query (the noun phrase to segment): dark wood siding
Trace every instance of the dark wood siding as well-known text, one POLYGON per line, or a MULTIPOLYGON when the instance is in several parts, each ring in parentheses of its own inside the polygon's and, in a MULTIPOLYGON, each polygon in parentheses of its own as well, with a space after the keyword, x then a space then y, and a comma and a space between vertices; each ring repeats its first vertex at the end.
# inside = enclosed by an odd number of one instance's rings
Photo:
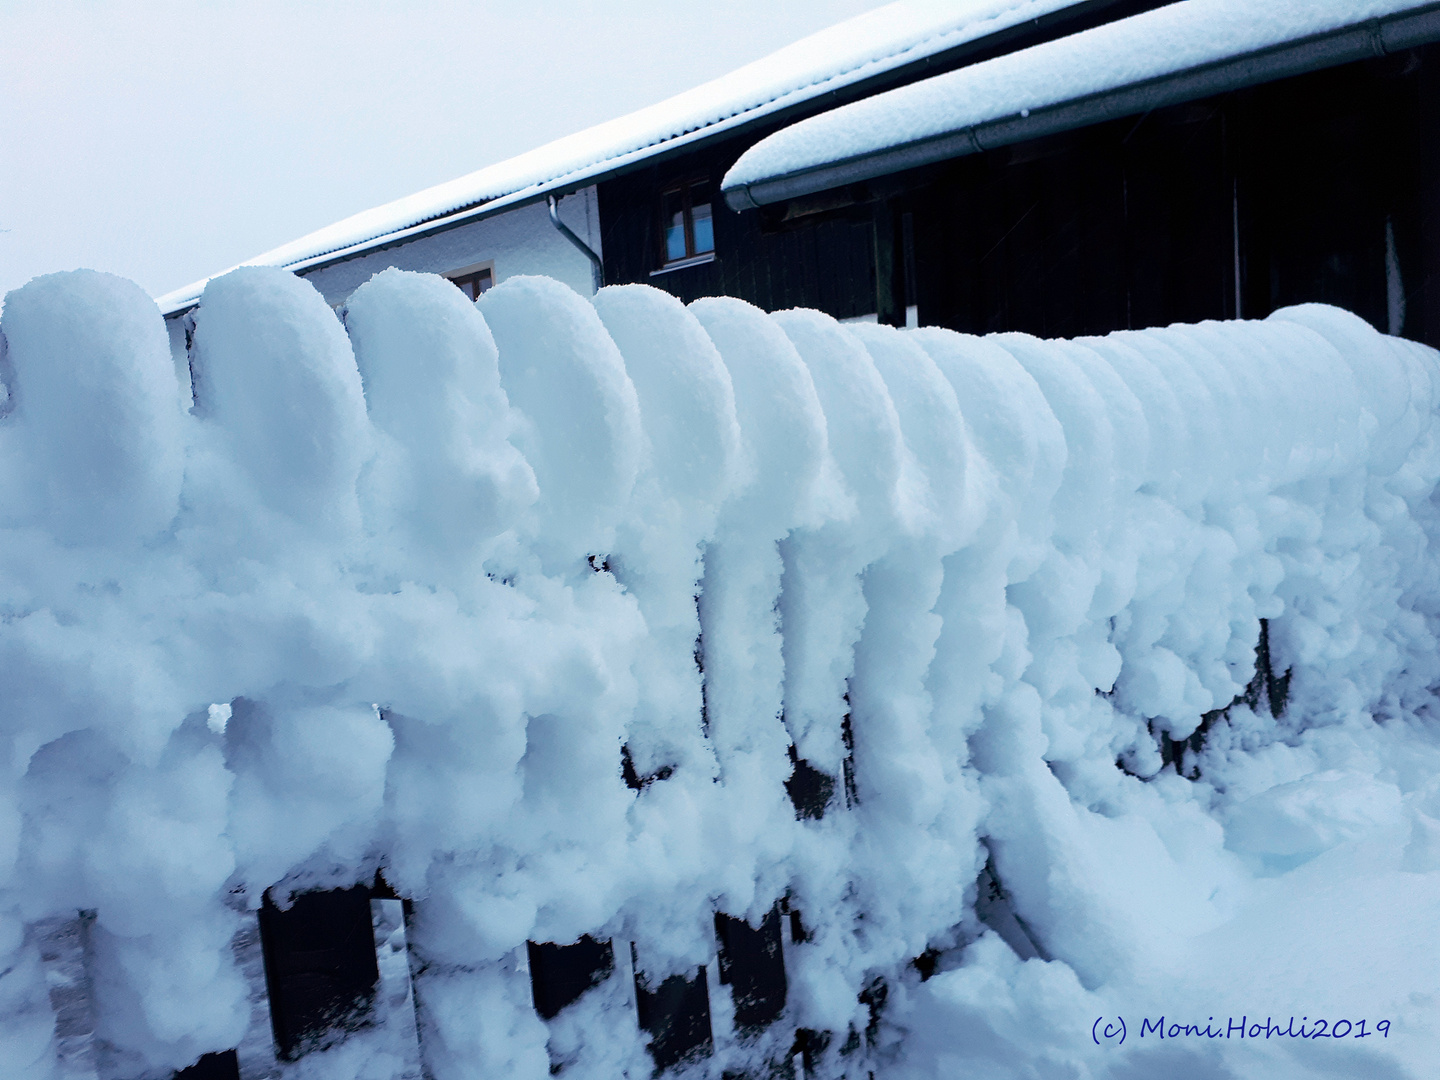
POLYGON ((1420 118, 1422 56, 1410 54, 1325 71, 956 161, 944 174, 921 182, 917 215, 917 273, 922 321, 978 333, 1017 329, 1043 336, 1068 336, 1207 319, 1264 316, 1279 307, 1311 300, 1339 305, 1388 330, 1392 299, 1387 284, 1387 224, 1410 336, 1423 337, 1420 187, 1425 141, 1420 118))
POLYGON ((730 141, 711 148, 669 168, 658 167, 600 184, 599 195, 606 282, 613 283, 645 282, 669 291, 686 302, 705 295, 735 295, 770 311, 794 307, 817 308, 842 318, 875 311, 873 212, 867 203, 809 215, 792 222, 771 221, 772 215, 731 213, 718 195, 720 178, 748 143, 730 141), (674 270, 662 270, 658 193, 683 177, 710 177, 715 193, 715 260, 674 270))
POLYGON ((898 218, 906 203, 900 199, 878 208, 869 206, 875 193, 867 188, 846 198, 847 206, 811 206, 783 221, 785 211, 738 216, 725 208, 718 193, 719 180, 744 150, 774 131, 800 119, 899 86, 1163 6, 1168 0, 1084 0, 786 108, 751 123, 727 138, 706 140, 692 148, 662 149, 648 166, 598 184, 605 280, 609 284, 647 282, 688 300, 707 295, 723 294, 741 297, 770 311, 799 306, 818 308, 842 318, 877 312, 890 321, 903 321, 905 288, 898 218), (658 195, 669 186, 708 177, 715 186, 716 259, 712 262, 653 275, 660 265, 658 195))
POLYGON ((1217 105, 1207 103, 1181 107, 1005 149, 956 162, 948 174, 926 185, 916 213, 917 283, 922 321, 974 333, 1021 330, 1043 336, 1075 336, 1164 323, 1233 316, 1232 182, 1227 166, 1225 113, 1217 105))
MULTIPOLYGON (((1348 308, 1382 330, 1387 330, 1386 224, 1389 219, 1404 290, 1420 284, 1424 272, 1415 258, 1420 248, 1416 199, 1421 145, 1428 140, 1418 121, 1422 67, 1440 61, 1440 55, 1431 50, 1352 65, 1247 91, 1236 105, 1239 128, 1241 237, 1245 263, 1245 314, 1262 315, 1280 306, 1316 300, 1348 308)), ((1410 330, 1423 333, 1421 319, 1410 330)))

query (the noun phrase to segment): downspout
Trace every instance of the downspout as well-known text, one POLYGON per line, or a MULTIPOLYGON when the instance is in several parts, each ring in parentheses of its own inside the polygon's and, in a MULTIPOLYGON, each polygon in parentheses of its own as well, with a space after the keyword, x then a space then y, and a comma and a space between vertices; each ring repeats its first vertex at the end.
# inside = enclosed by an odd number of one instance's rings
POLYGON ((558 216, 558 201, 554 195, 548 195, 547 200, 550 218, 554 227, 582 253, 588 258, 592 266, 592 284, 597 293, 604 284, 603 264, 600 257, 572 230, 558 216))

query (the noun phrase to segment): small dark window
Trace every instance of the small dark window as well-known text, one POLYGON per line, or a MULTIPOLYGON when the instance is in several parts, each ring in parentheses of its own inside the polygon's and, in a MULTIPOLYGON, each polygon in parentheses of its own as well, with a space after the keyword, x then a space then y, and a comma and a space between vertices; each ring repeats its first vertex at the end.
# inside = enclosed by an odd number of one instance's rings
POLYGON ((708 181, 696 181, 665 190, 661 195, 662 240, 661 262, 669 264, 714 252, 714 240, 710 185, 708 181))
POLYGON ((472 301, 477 299, 494 284, 493 271, 489 266, 473 272, 450 277, 451 281, 459 287, 472 301))

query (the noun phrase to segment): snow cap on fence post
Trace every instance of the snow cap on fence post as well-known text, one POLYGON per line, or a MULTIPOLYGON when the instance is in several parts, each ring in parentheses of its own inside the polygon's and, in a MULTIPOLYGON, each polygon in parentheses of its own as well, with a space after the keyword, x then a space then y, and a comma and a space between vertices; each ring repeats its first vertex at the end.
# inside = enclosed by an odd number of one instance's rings
POLYGON ((797 525, 818 521, 832 513, 844 498, 829 451, 825 420, 811 375, 785 333, 756 307, 732 298, 716 297, 696 300, 689 307, 716 346, 731 377, 741 434, 742 486, 735 491, 722 516, 729 518, 742 511, 747 519, 755 519, 754 531, 764 531, 777 540, 797 525))
POLYGON ((283 269, 245 266, 208 282, 196 315, 194 377, 195 413, 216 437, 217 447, 253 499, 304 526, 327 532, 352 526, 359 520, 354 487, 362 465, 372 447, 359 374, 343 327, 314 286, 283 269))
POLYGON ((501 385, 520 417, 513 440, 535 472, 540 494, 527 532, 541 558, 556 565, 576 565, 592 554, 605 555, 613 541, 615 525, 630 494, 640 465, 642 439, 638 399, 620 354, 590 303, 566 286, 550 278, 519 275, 486 292, 477 303, 498 346, 501 385))
POLYGON ((10 411, 0 441, 5 487, 15 486, 0 501, 0 512, 9 523, 38 525, 62 543, 121 546, 154 536, 169 527, 177 511, 183 464, 182 429, 175 375, 163 322, 152 300, 131 281, 88 269, 39 277, 5 298, 3 328, 7 343, 10 411))
POLYGON ((901 489, 915 486, 915 464, 901 434, 899 420, 884 382, 864 346, 834 319, 817 311, 797 309, 775 313, 771 317, 787 335, 809 370, 825 414, 830 449, 856 505, 858 519, 849 527, 857 536, 870 533, 878 536, 894 523, 908 529, 901 489))
POLYGON ((968 430, 954 388, 913 336, 883 324, 858 324, 846 328, 865 345, 883 380, 900 422, 902 436, 916 467, 918 482, 901 489, 900 496, 923 502, 905 513, 933 535, 938 548, 947 553, 956 549, 972 535, 985 513, 986 492, 967 483, 967 468, 972 452, 968 430))
POLYGON ((647 286, 635 285, 605 287, 591 300, 620 351, 640 401, 642 426, 652 455, 648 466, 666 495, 703 510, 724 501, 734 483, 740 436, 731 377, 714 345, 692 313, 670 294, 647 286))
POLYGON ((473 553, 481 543, 511 527, 538 495, 533 471, 509 440, 516 421, 500 383, 496 344, 482 316, 465 295, 444 278, 390 268, 358 288, 345 303, 346 322, 364 386, 367 409, 380 437, 376 460, 362 486, 370 525, 383 536, 397 528, 406 535, 397 539, 403 551, 418 541, 428 565, 473 553))

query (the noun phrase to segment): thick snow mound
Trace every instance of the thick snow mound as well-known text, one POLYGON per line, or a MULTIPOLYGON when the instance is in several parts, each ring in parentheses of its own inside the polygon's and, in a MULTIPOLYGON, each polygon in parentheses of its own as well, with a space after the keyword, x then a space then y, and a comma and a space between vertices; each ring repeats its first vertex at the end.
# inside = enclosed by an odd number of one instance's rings
POLYGON ((125 281, 85 272, 40 279, 6 297, 0 344, 0 659, 0 1074, 155 1076, 236 1046, 244 1076, 373 1077, 453 1076, 649 1075, 631 984, 613 976, 549 1020, 532 1007, 527 942, 615 941, 615 969, 651 986, 707 968, 713 1053, 694 1069, 753 1071, 803 1050, 812 1076, 1424 1075, 1440 1048, 1430 997, 1440 992, 1440 731, 1432 714, 1440 673, 1435 354, 1328 307, 1289 308, 1262 322, 1176 326, 1071 342, 843 325, 814 311, 767 314, 734 299, 679 302, 645 286, 604 289, 590 302, 549 279, 509 280, 472 305, 443 279, 388 270, 357 291, 337 317, 306 282, 275 268, 247 268, 209 283, 197 313, 187 387, 179 385, 155 305, 125 281), (277 1061, 262 1006, 254 911, 308 891, 374 884, 378 872, 412 906, 377 917, 382 1019, 292 1063, 277 1061), (715 979, 717 914, 757 924, 784 901, 785 1013, 758 1034, 743 997, 715 979), (1245 1036, 1205 1035, 1245 1016, 1245 1036))

